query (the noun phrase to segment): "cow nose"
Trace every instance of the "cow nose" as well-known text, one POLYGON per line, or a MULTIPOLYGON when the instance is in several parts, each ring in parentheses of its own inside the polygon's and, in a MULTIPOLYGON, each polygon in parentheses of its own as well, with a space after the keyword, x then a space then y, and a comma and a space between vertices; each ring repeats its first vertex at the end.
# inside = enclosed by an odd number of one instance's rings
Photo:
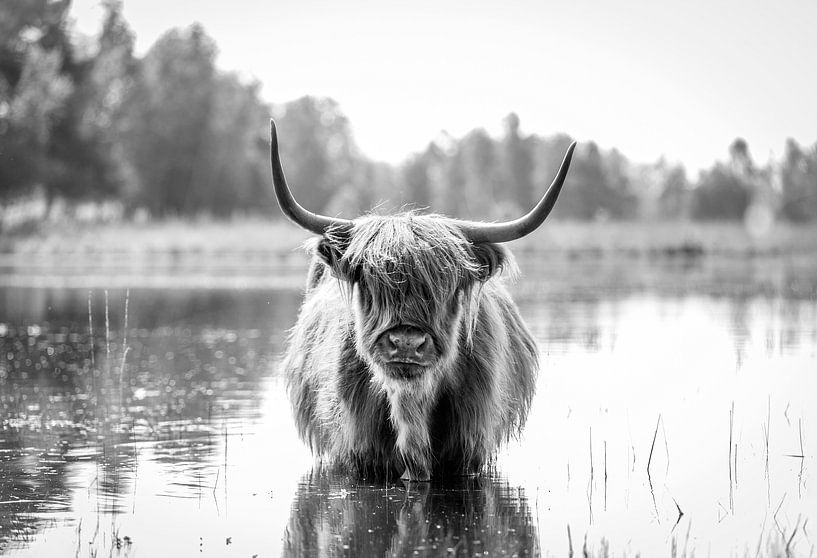
POLYGON ((387 333, 387 338, 389 342, 389 348, 394 352, 405 353, 411 355, 422 355, 429 344, 430 337, 425 333, 417 329, 409 327, 399 327, 391 330, 387 333))

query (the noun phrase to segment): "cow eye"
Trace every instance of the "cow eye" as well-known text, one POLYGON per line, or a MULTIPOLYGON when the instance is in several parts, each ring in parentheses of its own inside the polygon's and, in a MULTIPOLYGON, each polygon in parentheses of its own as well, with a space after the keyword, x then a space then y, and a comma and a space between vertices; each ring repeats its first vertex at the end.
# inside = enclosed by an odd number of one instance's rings
POLYGON ((370 290, 366 286, 364 282, 359 279, 356 283, 358 287, 361 302, 364 307, 368 308, 372 306, 372 296, 370 290))

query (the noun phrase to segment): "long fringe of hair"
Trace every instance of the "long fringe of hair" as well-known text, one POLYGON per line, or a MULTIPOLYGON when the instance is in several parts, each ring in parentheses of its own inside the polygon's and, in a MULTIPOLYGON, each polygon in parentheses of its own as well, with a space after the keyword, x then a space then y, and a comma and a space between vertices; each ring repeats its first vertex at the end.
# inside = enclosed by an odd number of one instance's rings
MULTIPOLYGON (((471 344, 484 283, 499 272, 511 279, 516 277, 518 269, 512 254, 500 245, 492 245, 492 252, 471 244, 462 234, 454 221, 441 215, 408 212, 398 215, 386 216, 370 215, 355 221, 353 229, 329 229, 325 239, 339 251, 340 257, 335 264, 344 280, 339 280, 339 287, 350 302, 353 283, 359 283, 365 288, 384 321, 393 313, 404 316, 430 309, 430 314, 418 316, 418 321, 434 320, 458 292, 462 293, 464 305, 463 323, 467 344, 471 344), (423 307, 416 306, 416 301, 427 302, 423 307)), ((312 242, 309 251, 314 251, 318 243, 312 242)))

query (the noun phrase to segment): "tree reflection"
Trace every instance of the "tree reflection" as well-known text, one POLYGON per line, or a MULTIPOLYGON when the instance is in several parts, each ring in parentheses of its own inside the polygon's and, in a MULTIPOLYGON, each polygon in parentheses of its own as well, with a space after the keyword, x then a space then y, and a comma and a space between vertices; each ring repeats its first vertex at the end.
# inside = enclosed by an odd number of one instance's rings
POLYGON ((494 475, 449 481, 444 484, 412 483, 377 485, 353 482, 348 477, 327 471, 318 466, 303 477, 293 504, 290 520, 284 536, 283 555, 288 556, 307 556, 365 555, 369 556, 452 553, 469 556, 481 553, 489 555, 536 555, 539 551, 536 529, 532 522, 528 500, 520 488, 511 487, 503 478, 494 475))

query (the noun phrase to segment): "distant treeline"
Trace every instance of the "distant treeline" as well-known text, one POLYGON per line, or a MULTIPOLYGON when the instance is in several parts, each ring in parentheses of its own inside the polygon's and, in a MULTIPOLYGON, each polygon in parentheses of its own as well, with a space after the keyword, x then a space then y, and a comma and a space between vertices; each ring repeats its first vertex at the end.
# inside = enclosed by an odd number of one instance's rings
MULTIPOLYGON (((521 134, 517 115, 506 116, 504 136, 495 139, 479 128, 460 138, 442 134, 398 166, 368 160, 356 147, 349 123, 334 100, 308 97, 275 107, 259 100, 259 85, 215 69, 216 44, 199 25, 167 31, 141 59, 134 55, 134 35, 122 17, 120 0, 106 0, 102 32, 94 39, 74 34, 68 20, 69 0, 6 0, 0 4, 0 206, 38 192, 49 206, 53 201, 118 201, 127 213, 138 211, 157 217, 201 214, 227 216, 238 212, 277 215, 271 192, 268 165, 268 117, 276 116, 286 172, 300 202, 315 211, 352 216, 374 208, 422 207, 465 218, 497 219, 518 215, 536 201, 552 178, 571 139, 563 133, 548 137, 521 134)), ((618 150, 604 151, 590 141, 581 143, 556 213, 563 218, 740 220, 752 216, 800 221, 817 220, 817 144, 806 148, 788 139, 783 159, 759 165, 752 160, 747 143, 737 138, 729 148, 729 159, 691 179, 682 166, 661 161, 646 165, 630 163, 618 150)))

